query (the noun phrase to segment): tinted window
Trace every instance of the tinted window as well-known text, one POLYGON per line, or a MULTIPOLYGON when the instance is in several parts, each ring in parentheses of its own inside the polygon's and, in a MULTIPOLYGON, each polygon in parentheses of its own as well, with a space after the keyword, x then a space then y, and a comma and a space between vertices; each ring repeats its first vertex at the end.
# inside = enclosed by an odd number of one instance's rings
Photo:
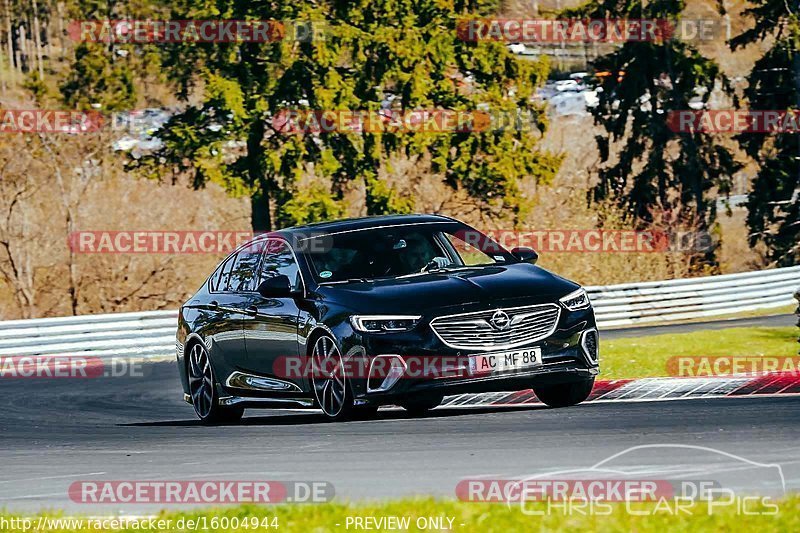
POLYGON ((305 244, 304 249, 317 280, 321 282, 334 282, 346 280, 371 279, 404 276, 438 268, 453 269, 478 267, 514 261, 513 257, 495 241, 480 232, 460 223, 423 225, 411 224, 406 227, 383 227, 335 233, 313 238, 310 244, 305 244))
POLYGON ((226 291, 238 292, 255 291, 257 287, 255 280, 256 273, 261 255, 261 251, 264 245, 263 241, 259 241, 246 246, 239 251, 228 278, 226 291))
POLYGON ((332 275, 322 275, 323 279, 334 281, 353 277, 366 278, 408 274, 418 272, 434 257, 446 255, 430 233, 412 232, 394 233, 390 234, 378 231, 366 231, 338 236, 334 239, 334 246, 325 252, 313 255, 313 260, 318 272, 328 272, 332 275))
POLYGON ((226 259, 212 276, 209 282, 209 288, 212 292, 216 292, 224 290, 230 273, 231 268, 236 260, 237 254, 235 253, 226 259))
POLYGON ((300 289, 302 286, 299 270, 291 250, 285 242, 280 240, 268 240, 264 249, 259 279, 259 284, 265 280, 278 275, 286 275, 290 280, 293 289, 300 289))

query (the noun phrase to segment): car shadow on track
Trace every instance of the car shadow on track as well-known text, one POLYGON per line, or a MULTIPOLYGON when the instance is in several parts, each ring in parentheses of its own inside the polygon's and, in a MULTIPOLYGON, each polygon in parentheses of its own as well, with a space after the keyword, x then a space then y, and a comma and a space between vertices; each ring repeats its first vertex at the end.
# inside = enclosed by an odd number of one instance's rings
MULTIPOLYGON (((401 410, 383 410, 378 412, 376 416, 370 418, 358 419, 335 423, 337 425, 363 423, 374 423, 383 421, 406 420, 421 420, 496 413, 522 411, 547 410, 551 409, 542 405, 530 405, 517 407, 482 407, 460 408, 447 408, 437 409, 424 415, 412 415, 401 410)), ((226 425, 228 427, 310 425, 315 424, 334 424, 330 420, 320 413, 311 411, 301 413, 288 411, 283 414, 244 417, 240 422, 226 425)), ((199 420, 178 420, 174 421, 139 422, 135 423, 117 424, 122 427, 157 427, 204 426, 199 420)))

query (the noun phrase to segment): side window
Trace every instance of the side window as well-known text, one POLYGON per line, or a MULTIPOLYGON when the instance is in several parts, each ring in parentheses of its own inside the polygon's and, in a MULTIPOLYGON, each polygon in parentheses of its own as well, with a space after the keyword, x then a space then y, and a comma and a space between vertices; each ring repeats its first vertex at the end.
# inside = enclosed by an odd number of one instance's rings
POLYGON ((407 234, 393 246, 393 250, 402 245, 396 256, 396 271, 401 274, 414 272, 418 272, 430 262, 434 257, 446 255, 441 247, 431 236, 417 232, 412 232, 407 234))
POLYGON ((263 256, 258 284, 272 277, 279 275, 286 275, 290 280, 293 289, 300 289, 302 285, 298 266, 290 249, 284 241, 273 239, 267 241, 263 251, 263 256))
MULTIPOLYGON (((466 266, 477 266, 492 265, 497 263, 498 259, 494 258, 478 248, 475 244, 466 242, 459 237, 448 233, 444 234, 459 255, 466 266)), ((471 237, 468 233, 466 237, 471 237)), ((478 239, 472 239, 474 242, 478 239)), ((503 259, 501 256, 499 260, 503 259)))
POLYGON ((209 290, 212 292, 224 291, 227 283, 227 279, 229 278, 231 269, 235 261, 238 254, 234 253, 227 258, 212 276, 209 281, 209 290))
POLYGON ((259 241, 246 246, 239 250, 227 281, 226 291, 241 292, 255 291, 257 287, 255 280, 256 273, 262 249, 264 245, 263 241, 259 241))

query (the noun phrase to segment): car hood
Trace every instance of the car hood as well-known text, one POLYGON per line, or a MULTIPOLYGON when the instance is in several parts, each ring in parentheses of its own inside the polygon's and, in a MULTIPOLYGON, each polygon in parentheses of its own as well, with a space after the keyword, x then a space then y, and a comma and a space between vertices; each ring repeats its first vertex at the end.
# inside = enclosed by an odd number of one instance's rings
POLYGON ((478 307, 482 308, 532 304, 552 302, 577 289, 579 285, 553 274, 542 268, 526 263, 471 268, 446 272, 437 272, 398 278, 342 284, 320 285, 318 292, 323 298, 362 313, 422 314, 434 309, 478 307))

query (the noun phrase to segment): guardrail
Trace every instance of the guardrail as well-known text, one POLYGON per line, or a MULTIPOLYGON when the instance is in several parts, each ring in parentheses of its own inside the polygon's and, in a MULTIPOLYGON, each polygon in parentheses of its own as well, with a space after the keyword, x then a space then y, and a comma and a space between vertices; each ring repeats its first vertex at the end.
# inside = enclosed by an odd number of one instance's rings
POLYGON ((626 326, 639 324, 710 317, 761 309, 788 306, 794 304, 792 294, 800 281, 800 266, 769 270, 726 275, 661 281, 632 283, 617 285, 587 287, 600 327, 626 326))
POLYGON ((157 357, 174 354, 177 319, 177 311, 155 311, 151 312, 123 313, 6 321, 0 322, 0 356, 54 355, 65 354, 105 357, 157 357))
MULTIPOLYGON (((590 287, 586 287, 594 306, 599 326, 603 328, 717 316, 751 310, 792 305, 792 292, 800 283, 800 266, 756 272, 698 278, 590 287)), ((0 322, 0 357, 65 354, 102 357, 170 358, 174 356, 177 311, 145 312, 92 315, 0 322)))

